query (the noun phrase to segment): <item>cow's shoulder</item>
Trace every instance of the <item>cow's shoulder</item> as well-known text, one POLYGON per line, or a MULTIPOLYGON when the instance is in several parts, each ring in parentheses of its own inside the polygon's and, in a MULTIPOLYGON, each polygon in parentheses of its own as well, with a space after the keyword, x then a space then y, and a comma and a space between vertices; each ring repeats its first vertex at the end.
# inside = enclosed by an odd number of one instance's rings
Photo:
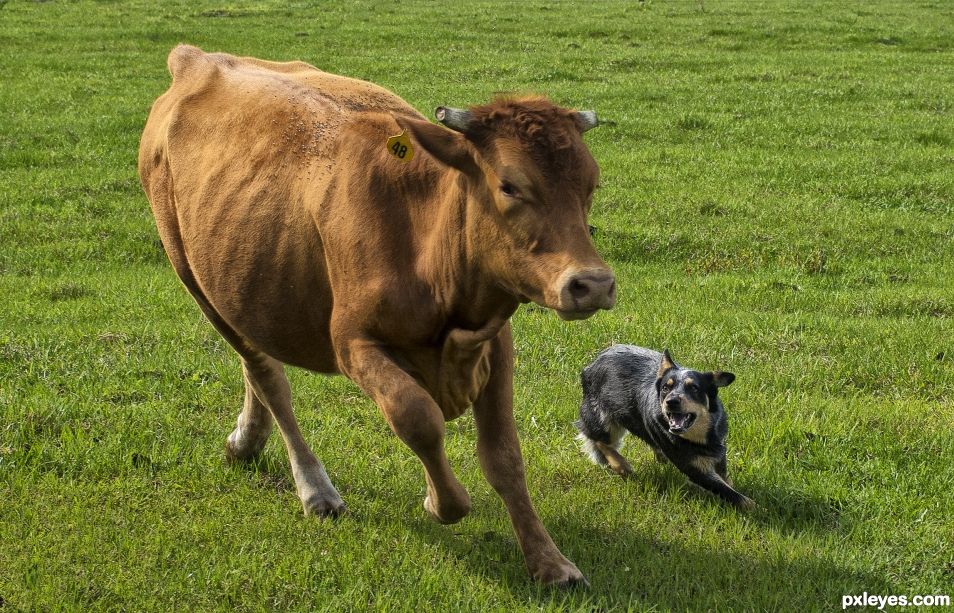
POLYGON ((239 72, 246 71, 265 71, 289 75, 308 72, 321 73, 318 69, 311 65, 301 61, 279 62, 268 61, 250 57, 241 57, 226 53, 206 52, 194 46, 184 44, 180 44, 171 50, 167 60, 167 65, 174 82, 192 79, 200 79, 223 70, 239 72))
POLYGON ((180 44, 169 53, 168 66, 173 78, 173 90, 179 90, 182 95, 202 91, 227 95, 234 102, 245 97, 260 97, 265 93, 277 103, 287 102, 296 105, 307 105, 317 101, 318 106, 343 118, 352 115, 368 112, 381 112, 421 116, 400 97, 381 86, 362 80, 325 72, 308 63, 300 61, 276 62, 249 57, 240 57, 225 53, 207 53, 198 48, 180 44))

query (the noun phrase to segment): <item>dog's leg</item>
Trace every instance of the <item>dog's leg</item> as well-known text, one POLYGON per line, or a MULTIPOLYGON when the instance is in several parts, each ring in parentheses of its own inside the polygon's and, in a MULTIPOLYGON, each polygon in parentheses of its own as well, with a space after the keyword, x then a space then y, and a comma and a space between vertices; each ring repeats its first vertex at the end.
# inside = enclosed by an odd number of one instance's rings
POLYGON ((718 461, 712 458, 704 457, 696 457, 686 464, 680 463, 676 465, 692 482, 725 500, 740 510, 749 511, 756 508, 755 502, 738 492, 721 477, 717 470, 718 461))
POLYGON ((608 464, 612 470, 622 477, 626 478, 633 473, 633 469, 626 459, 612 446, 599 442, 595 442, 596 447, 606 458, 608 464))
POLYGON ((723 457, 718 460, 715 465, 715 469, 717 474, 721 477, 723 481, 731 487, 734 487, 733 481, 727 476, 727 467, 725 458, 723 457))

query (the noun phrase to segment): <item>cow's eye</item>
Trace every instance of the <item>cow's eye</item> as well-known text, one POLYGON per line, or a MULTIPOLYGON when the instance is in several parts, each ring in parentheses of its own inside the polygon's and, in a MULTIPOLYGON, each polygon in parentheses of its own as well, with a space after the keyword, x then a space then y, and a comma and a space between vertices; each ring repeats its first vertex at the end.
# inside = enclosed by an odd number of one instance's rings
POLYGON ((512 184, 508 182, 503 182, 500 187, 500 190, 503 195, 509 198, 517 197, 518 191, 516 187, 512 184))

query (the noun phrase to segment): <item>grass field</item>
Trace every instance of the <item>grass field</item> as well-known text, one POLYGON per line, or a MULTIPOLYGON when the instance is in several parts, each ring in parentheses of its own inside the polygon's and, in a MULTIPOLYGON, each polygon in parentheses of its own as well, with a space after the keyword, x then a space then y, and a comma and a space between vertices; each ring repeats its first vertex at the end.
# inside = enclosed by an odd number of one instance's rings
POLYGON ((842 594, 954 594, 954 48, 954 4, 946 2, 532 2, 512 6, 481 2, 0 2, 0 601, 15 609, 241 610, 374 609, 822 610, 840 608, 842 594), (474 500, 472 515, 450 528, 429 522, 421 506, 425 484, 418 460, 394 437, 374 406, 347 380, 290 371, 299 421, 352 511, 338 522, 304 518, 278 435, 253 467, 227 465, 222 449, 241 404, 242 384, 238 361, 185 292, 166 260, 135 171, 138 140, 151 103, 169 84, 165 55, 177 42, 270 59, 302 59, 326 70, 370 80, 390 88, 419 109, 484 102, 496 91, 535 91, 613 122, 586 135, 603 173, 593 212, 597 246, 618 274, 619 307, 582 323, 565 323, 538 307, 521 307, 516 316, 516 406, 532 497, 557 543, 588 577, 592 589, 554 593, 529 582, 502 504, 479 473, 472 415, 448 424, 448 455, 474 500), (573 440, 579 369, 613 341, 670 348, 678 361, 700 368, 731 369, 739 378, 723 395, 730 416, 729 469, 739 489, 762 506, 746 517, 698 492, 636 443, 626 446, 639 478, 625 483, 587 463, 573 440))

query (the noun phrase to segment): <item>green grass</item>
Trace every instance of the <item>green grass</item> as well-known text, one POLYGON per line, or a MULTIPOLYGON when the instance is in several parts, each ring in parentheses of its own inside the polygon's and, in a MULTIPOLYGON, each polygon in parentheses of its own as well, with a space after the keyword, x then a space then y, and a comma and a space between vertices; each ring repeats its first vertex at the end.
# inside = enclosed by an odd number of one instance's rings
POLYGON ((13 609, 258 610, 367 608, 444 610, 579 609, 833 609, 845 594, 954 594, 954 148, 954 5, 946 2, 662 2, 552 3, 533 0, 514 7, 486 3, 0 2, 0 597, 13 609), (603 173, 592 217, 598 247, 617 272, 621 294, 617 310, 569 324, 534 306, 516 314, 516 407, 533 499, 556 541, 593 584, 591 590, 556 594, 529 583, 505 513, 476 466, 474 420, 468 415, 448 425, 448 455, 473 498, 473 513, 457 526, 441 527, 424 517, 422 469, 369 402, 348 381, 290 371, 299 421, 353 512, 333 524, 302 516, 279 436, 274 435, 256 466, 226 465, 222 447, 240 406, 242 387, 238 362, 182 289, 163 253, 134 169, 139 136, 151 103, 168 85, 165 54, 177 42, 272 59, 296 59, 388 86, 419 109, 484 102, 496 91, 536 91, 614 122, 586 135, 603 173), (639 476, 626 484, 586 462, 573 441, 579 369, 613 341, 668 348, 686 365, 733 370, 739 380, 723 393, 730 415, 730 475, 763 508, 746 517, 697 492, 638 444, 626 447, 639 476))

